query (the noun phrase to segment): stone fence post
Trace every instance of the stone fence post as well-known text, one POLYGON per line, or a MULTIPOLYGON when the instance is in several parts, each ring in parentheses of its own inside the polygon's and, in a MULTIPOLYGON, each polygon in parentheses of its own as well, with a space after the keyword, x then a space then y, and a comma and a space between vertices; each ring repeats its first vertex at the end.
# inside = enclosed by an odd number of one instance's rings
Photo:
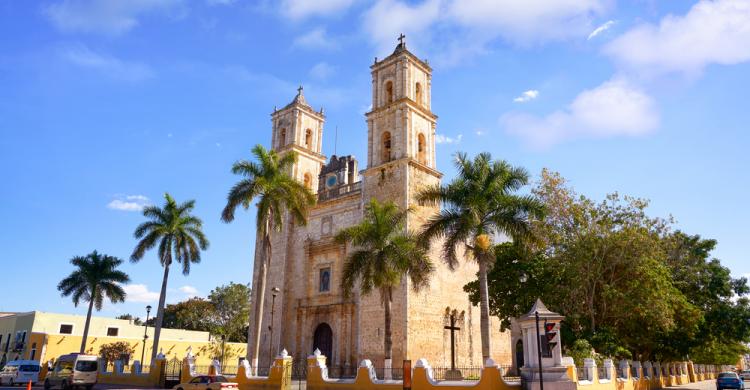
POLYGON ((613 379, 614 365, 613 361, 610 359, 605 359, 603 362, 604 369, 605 367, 606 378, 599 378, 602 379, 606 379, 611 380, 613 379))
POLYGON ((630 366, 628 360, 622 359, 619 363, 619 373, 618 377, 626 380, 630 378, 630 366))
POLYGON ((596 369, 597 368, 595 360, 591 358, 585 358, 583 367, 584 369, 585 378, 580 378, 578 379, 587 380, 593 382, 594 382, 595 375, 596 369))

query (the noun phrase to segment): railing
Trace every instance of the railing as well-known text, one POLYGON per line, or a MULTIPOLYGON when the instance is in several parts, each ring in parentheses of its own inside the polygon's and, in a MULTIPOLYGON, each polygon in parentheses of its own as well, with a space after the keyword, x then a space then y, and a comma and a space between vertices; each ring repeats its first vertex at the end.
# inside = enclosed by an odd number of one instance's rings
POLYGON ((609 376, 608 367, 602 366, 597 367, 598 370, 597 373, 599 379, 610 379, 609 376))
POLYGON ((482 366, 464 366, 462 367, 456 367, 454 372, 450 367, 433 367, 433 378, 440 381, 447 380, 477 380, 481 376, 482 366))
POLYGON ((355 183, 344 185, 328 190, 323 191, 318 193, 318 202, 321 202, 336 198, 353 192, 361 189, 361 181, 355 183))
POLYGON ((633 378, 637 378, 639 377, 639 373, 637 368, 635 366, 631 366, 630 369, 632 379, 633 378))
POLYGON ((587 369, 584 367, 576 367, 578 380, 589 380, 593 378, 588 378, 587 369))

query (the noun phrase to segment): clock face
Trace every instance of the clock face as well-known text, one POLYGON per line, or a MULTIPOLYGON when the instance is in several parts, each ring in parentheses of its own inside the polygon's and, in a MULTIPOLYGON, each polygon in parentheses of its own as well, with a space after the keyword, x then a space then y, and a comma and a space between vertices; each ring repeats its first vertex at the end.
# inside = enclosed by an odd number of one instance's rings
POLYGON ((326 178, 326 187, 330 188, 331 187, 335 186, 337 183, 337 176, 335 175, 331 175, 326 178))

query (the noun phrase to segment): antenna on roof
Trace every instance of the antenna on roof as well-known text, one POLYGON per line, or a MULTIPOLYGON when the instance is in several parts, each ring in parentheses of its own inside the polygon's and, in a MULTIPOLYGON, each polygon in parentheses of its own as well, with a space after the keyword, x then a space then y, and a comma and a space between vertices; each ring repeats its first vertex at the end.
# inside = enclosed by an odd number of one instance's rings
POLYGON ((336 124, 335 131, 335 135, 334 152, 334 156, 337 155, 337 141, 338 127, 336 124))

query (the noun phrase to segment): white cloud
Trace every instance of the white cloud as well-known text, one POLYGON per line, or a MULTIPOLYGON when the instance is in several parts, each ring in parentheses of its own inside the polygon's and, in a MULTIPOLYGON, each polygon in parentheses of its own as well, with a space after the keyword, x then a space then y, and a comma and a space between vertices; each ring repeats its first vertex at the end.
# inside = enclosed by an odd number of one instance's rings
POLYGON ((367 34, 376 46, 378 53, 385 55, 390 54, 396 46, 396 39, 400 33, 404 33, 413 42, 420 44, 427 41, 427 31, 431 25, 437 21, 441 10, 441 0, 425 0, 420 4, 410 5, 397 0, 378 0, 364 15, 364 22, 363 26, 367 34))
POLYGON ((320 62, 313 66, 309 72, 312 77, 319 79, 325 79, 335 72, 335 67, 332 66, 325 62, 320 62))
POLYGON ((339 13, 347 9, 353 4, 354 0, 317 0, 313 1, 309 0, 283 0, 281 3, 281 13, 286 17, 293 20, 299 20, 314 16, 328 16, 339 13))
POLYGON ((127 302, 145 303, 150 303, 158 301, 159 297, 159 293, 157 292, 149 291, 147 286, 144 284, 130 284, 121 286, 127 294, 126 299, 127 302))
POLYGON ((607 0, 450 0, 448 8, 450 16, 463 26, 484 30, 490 34, 497 34, 512 42, 524 44, 552 40, 559 40, 583 35, 590 31, 591 20, 594 16, 602 14, 610 7, 611 1, 607 0))
POLYGON ((117 196, 117 198, 108 203, 107 207, 111 209, 125 211, 141 211, 146 206, 150 204, 150 199, 145 196, 141 195, 127 195, 125 196, 117 196))
POLYGON ((180 3, 182 0, 132 0, 122 1, 100 0, 65 0, 47 6, 42 10, 46 15, 59 30, 66 32, 92 32, 118 35, 126 32, 138 25, 138 17, 143 14, 155 10, 164 9, 180 3))
POLYGON ((609 20, 595 29, 588 35, 587 40, 590 40, 611 28, 616 22, 613 20, 609 20))
POLYGON ((196 296, 198 295, 198 291, 195 287, 188 285, 186 285, 179 288, 179 291, 186 295, 187 298, 191 298, 196 296))
POLYGON ((517 45, 530 45, 544 42, 586 37, 592 29, 592 21, 609 10, 614 0, 422 0, 415 2, 407 2, 403 0, 377 0, 365 14, 363 28, 376 47, 378 54, 390 54, 395 44, 395 38, 402 32, 409 36, 409 43, 416 43, 416 47, 429 46, 437 63, 454 64, 486 51, 485 47, 493 40, 500 38, 517 45))
POLYGON ((293 47, 300 47, 306 49, 316 50, 320 49, 329 50, 337 49, 339 47, 338 43, 327 35, 327 30, 323 27, 317 27, 302 35, 296 37, 293 42, 293 47))
POLYGON ((435 138, 435 142, 438 144, 457 144, 461 142, 463 135, 461 134, 454 138, 446 136, 442 134, 436 134, 435 138))
POLYGON ((566 109, 556 111, 546 116, 542 117, 520 113, 505 114, 500 121, 508 133, 521 138, 533 147, 545 148, 569 138, 582 137, 591 137, 638 136, 646 134, 656 129, 659 123, 659 116, 652 98, 623 79, 616 79, 605 82, 593 89, 582 91, 566 109))
POLYGON ((681 16, 669 15, 662 18, 658 25, 650 24, 642 24, 633 28, 611 42, 605 47, 604 52, 625 66, 638 72, 661 73, 676 72, 690 74, 698 73, 706 66, 712 64, 732 65, 750 60, 750 3, 746 0, 718 0, 714 1, 702 0, 693 6, 686 14, 681 16))
POLYGON ((148 65, 136 62, 127 62, 111 56, 94 52, 84 45, 74 45, 62 49, 61 53, 64 59, 73 64, 86 68, 93 69, 109 77, 120 80, 129 81, 140 81, 154 77, 154 72, 148 65))
POLYGON ((524 92, 519 96, 513 99, 514 102, 519 103, 524 103, 537 98, 539 94, 539 90, 528 90, 524 92))

